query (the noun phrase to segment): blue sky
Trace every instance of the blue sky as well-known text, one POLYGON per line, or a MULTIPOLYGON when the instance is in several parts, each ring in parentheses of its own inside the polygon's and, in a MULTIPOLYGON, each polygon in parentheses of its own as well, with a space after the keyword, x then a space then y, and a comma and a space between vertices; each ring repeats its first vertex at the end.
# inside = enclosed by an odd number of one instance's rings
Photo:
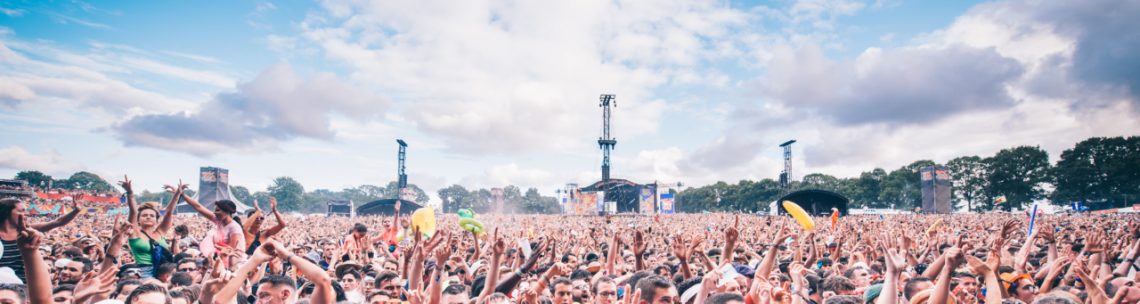
POLYGON ((434 1, 357 1, 340 2, 271 1, 177 2, 131 1, 0 1, 0 120, 0 176, 35 168, 58 176, 85 169, 112 179, 128 173, 148 189, 194 176, 199 165, 231 168, 233 183, 261 190, 276 176, 293 176, 311 189, 387 183, 395 176, 395 138, 408 140, 410 180, 429 191, 457 183, 472 188, 514 185, 537 188, 547 195, 564 182, 588 184, 599 177, 600 154, 595 142, 601 130, 598 94, 616 93, 614 176, 639 182, 680 181, 690 185, 775 177, 781 165, 778 143, 796 137, 796 176, 814 171, 848 177, 876 167, 895 168, 920 158, 943 162, 960 155, 989 155, 1015 145, 1040 145, 1054 156, 1089 136, 1136 135, 1139 80, 1113 69, 1137 67, 1137 55, 1093 51, 1106 47, 1135 47, 1138 33, 1113 31, 1137 26, 1111 12, 1140 11, 1134 3, 1115 1, 866 1, 844 0, 765 1, 580 1, 566 2, 434 1))

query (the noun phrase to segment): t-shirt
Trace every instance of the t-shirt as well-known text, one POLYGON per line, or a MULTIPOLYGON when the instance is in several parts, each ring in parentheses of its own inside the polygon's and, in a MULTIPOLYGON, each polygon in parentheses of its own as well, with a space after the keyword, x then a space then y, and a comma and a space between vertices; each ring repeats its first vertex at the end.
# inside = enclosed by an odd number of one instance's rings
POLYGON ((200 248, 203 254, 207 256, 211 255, 216 252, 218 248, 229 246, 230 236, 235 234, 237 237, 237 245, 236 249, 245 249, 247 246, 242 233, 242 227, 235 221, 230 221, 230 223, 223 226, 219 226, 216 224, 215 229, 208 233, 201 243, 200 248))
POLYGON ((0 256, 0 267, 8 267, 12 269, 16 275, 22 282, 27 282, 25 272, 22 256, 16 241, 0 240, 3 247, 2 252, 3 250, 2 256, 0 256))

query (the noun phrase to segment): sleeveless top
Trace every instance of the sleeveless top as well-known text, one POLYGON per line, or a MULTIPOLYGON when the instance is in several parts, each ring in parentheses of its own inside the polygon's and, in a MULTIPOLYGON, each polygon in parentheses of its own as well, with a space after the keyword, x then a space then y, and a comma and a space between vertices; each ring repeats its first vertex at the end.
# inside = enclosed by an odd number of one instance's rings
MULTIPOLYGON (((132 238, 128 239, 128 244, 132 255, 137 264, 144 265, 153 265, 152 256, 153 252, 148 238, 144 237, 142 238, 132 238)), ((164 237, 156 240, 159 245, 165 248, 170 248, 164 237)))

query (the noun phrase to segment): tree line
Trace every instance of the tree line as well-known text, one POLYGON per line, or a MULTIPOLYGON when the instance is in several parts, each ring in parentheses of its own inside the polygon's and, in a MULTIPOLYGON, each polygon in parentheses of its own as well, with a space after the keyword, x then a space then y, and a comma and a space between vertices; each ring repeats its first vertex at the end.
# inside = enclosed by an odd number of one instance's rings
MULTIPOLYGON (((1019 209, 1045 199, 1054 204, 1067 206, 1074 202, 1094 209, 1124 207, 1140 201, 1140 137, 1096 137, 1087 139, 1063 151, 1055 164, 1050 163, 1048 153, 1039 147, 1021 146, 1004 149, 991 156, 963 156, 952 159, 945 164, 951 175, 953 185, 952 196, 955 207, 975 211, 1019 209), (1006 204, 995 204, 994 199, 1000 196, 1006 197, 1006 204)), ((801 180, 792 182, 789 189, 782 189, 777 181, 770 179, 744 180, 731 184, 722 181, 709 185, 687 188, 676 195, 677 212, 727 211, 766 212, 769 204, 791 191, 806 189, 820 189, 836 192, 850 198, 852 208, 882 208, 911 209, 921 206, 920 168, 936 164, 930 160, 918 160, 888 172, 880 167, 863 172, 857 176, 842 178, 820 173, 806 174, 801 180)), ((232 186, 231 190, 237 200, 247 203, 268 201, 269 196, 276 197, 282 210, 304 212, 324 212, 328 200, 351 200, 359 205, 376 200, 397 197, 399 191, 395 180, 383 186, 363 185, 336 190, 318 189, 308 191, 296 180, 288 176, 276 178, 267 189, 254 192, 244 186, 232 186)), ((517 185, 502 187, 502 213, 559 213, 561 209, 556 197, 542 196, 535 187, 523 191, 517 185)), ((28 181, 33 186, 84 190, 102 192, 115 192, 116 187, 91 172, 78 172, 64 179, 56 179, 37 171, 23 171, 16 174, 15 179, 28 181)), ((450 213, 462 208, 469 208, 479 212, 495 211, 495 196, 491 189, 468 189, 459 184, 437 190, 443 212, 450 213)), ((139 201, 164 201, 170 199, 165 193, 144 191, 138 194, 139 201)), ((412 183, 409 187, 416 193, 415 202, 422 205, 428 202, 427 193, 412 183)))
MULTIPOLYGON (((1048 153, 1039 147, 1021 146, 1004 149, 991 156, 963 156, 952 159, 945 164, 952 178, 952 197, 955 207, 973 211, 1000 209, 1008 210, 1024 208, 1035 202, 1045 200, 1057 205, 1068 206, 1075 202, 1094 210, 1098 209, 1126 207, 1140 202, 1140 137, 1096 137, 1087 139, 1063 151, 1055 164, 1050 163, 1048 153), (1006 197, 1006 204, 995 204, 995 199, 1002 196, 1006 197)), ((682 212, 719 211, 767 211, 768 204, 793 191, 805 189, 822 189, 842 194, 850 199, 852 208, 890 208, 910 210, 921 206, 920 168, 936 164, 930 160, 919 160, 890 171, 878 167, 853 177, 842 178, 820 173, 807 174, 799 181, 793 181, 788 189, 781 189, 779 183, 771 179, 757 181, 743 180, 735 184, 720 182, 700 187, 684 189, 677 197, 677 209, 682 212)))

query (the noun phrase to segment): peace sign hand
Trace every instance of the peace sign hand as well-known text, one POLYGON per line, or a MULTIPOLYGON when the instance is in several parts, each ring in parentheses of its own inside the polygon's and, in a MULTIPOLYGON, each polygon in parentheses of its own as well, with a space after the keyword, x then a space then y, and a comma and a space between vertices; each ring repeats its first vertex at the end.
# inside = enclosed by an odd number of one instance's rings
POLYGON ((124 175, 124 179, 118 183, 124 190, 126 194, 133 194, 132 185, 132 183, 127 176, 128 175, 124 175))

